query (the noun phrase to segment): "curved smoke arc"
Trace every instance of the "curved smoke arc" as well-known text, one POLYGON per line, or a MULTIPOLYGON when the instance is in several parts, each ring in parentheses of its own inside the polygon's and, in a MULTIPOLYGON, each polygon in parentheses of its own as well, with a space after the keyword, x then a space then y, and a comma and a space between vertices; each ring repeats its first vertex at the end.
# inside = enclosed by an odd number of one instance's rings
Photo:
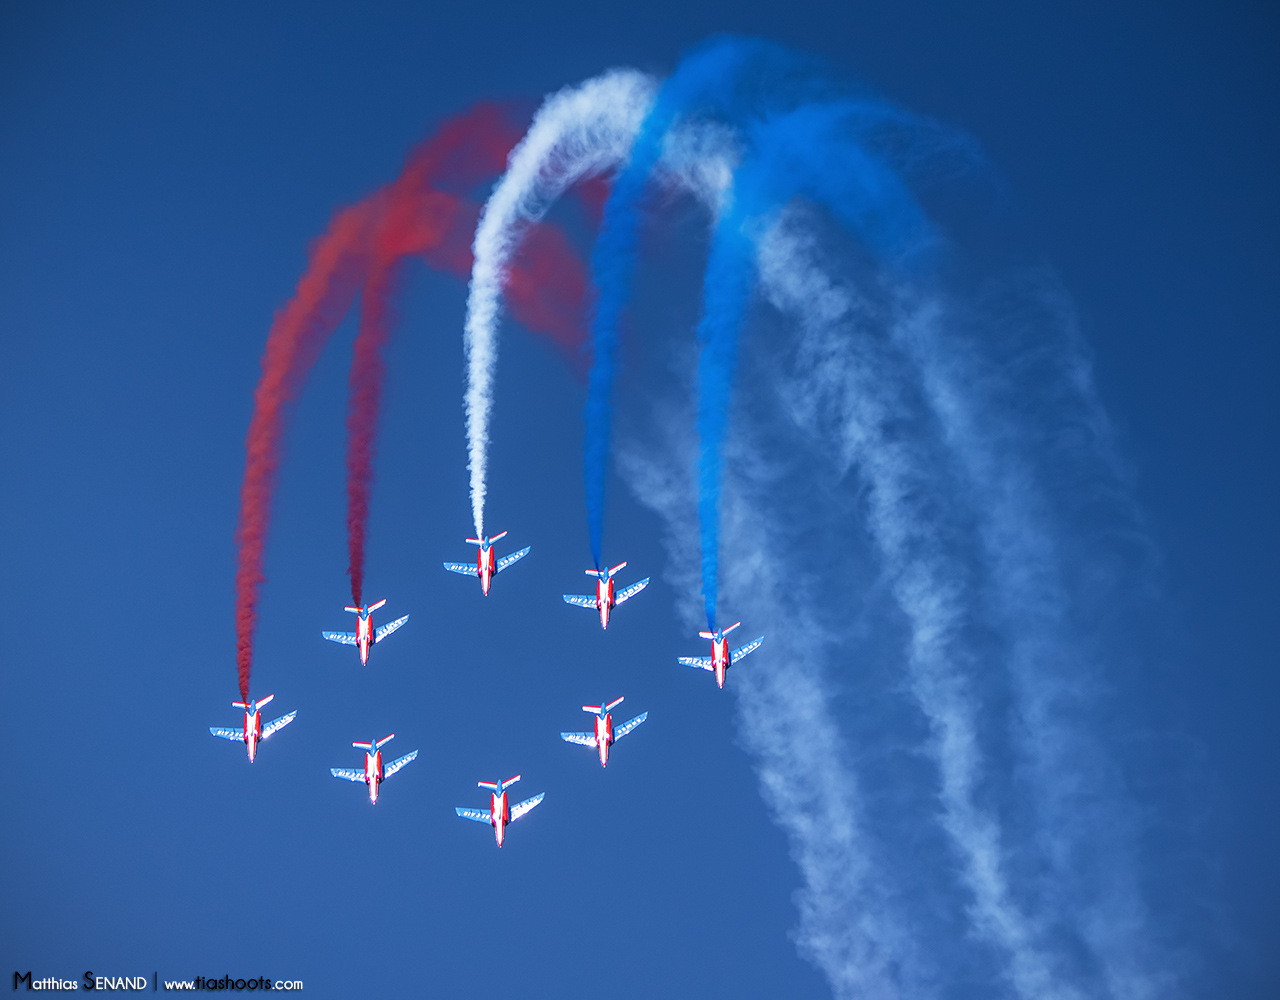
POLYGON ((633 70, 615 70, 549 96, 537 112, 528 131, 512 151, 505 171, 483 208, 473 244, 473 259, 464 332, 467 378, 465 402, 470 494, 476 537, 484 538, 484 511, 487 488, 489 431, 502 295, 512 259, 529 230, 570 187, 587 178, 611 172, 627 159, 634 137, 652 101, 655 84, 651 77, 633 70))
MULTIPOLYGON (((498 148, 494 173, 519 135, 506 108, 483 102, 449 121, 411 153, 399 178, 356 204, 336 212, 326 232, 310 248, 307 265, 290 300, 277 311, 267 337, 246 443, 246 460, 236 532, 235 621, 238 683, 242 701, 248 697, 253 661, 258 597, 264 578, 264 554, 280 452, 288 411, 323 348, 368 281, 375 253, 388 268, 402 258, 418 256, 432 267, 464 278, 471 270, 470 241, 480 207, 456 193, 434 190, 436 181, 454 188, 476 175, 466 156, 453 156, 461 149, 498 148)), ((547 334, 568 352, 575 352, 584 339, 585 268, 557 228, 539 223, 529 232, 506 277, 511 312, 532 331, 547 334)), ((373 421, 361 421, 356 438, 368 427, 368 455, 371 459, 373 421)), ((369 302, 390 294, 375 281, 369 302)), ((365 466, 363 454, 354 464, 358 474, 365 466)), ((376 414, 375 407, 362 409, 362 414, 376 414)), ((383 337, 381 320, 375 337, 383 337)))

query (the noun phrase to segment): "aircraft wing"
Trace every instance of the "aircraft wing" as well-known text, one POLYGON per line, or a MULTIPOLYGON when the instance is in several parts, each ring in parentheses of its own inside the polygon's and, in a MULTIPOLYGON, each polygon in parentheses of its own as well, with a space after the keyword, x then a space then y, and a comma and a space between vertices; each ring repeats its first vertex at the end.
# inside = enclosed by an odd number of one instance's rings
POLYGON ((331 773, 334 777, 341 778, 354 782, 364 782, 366 776, 363 770, 343 768, 331 768, 331 773))
POLYGON ((511 821, 517 820, 534 808, 543 800, 545 793, 541 793, 531 798, 525 800, 511 807, 510 812, 511 821))
POLYGON ((567 742, 593 747, 597 747, 597 742, 594 733, 566 733, 562 732, 560 735, 562 739, 567 742))
POLYGON ((565 602, 569 604, 594 610, 597 610, 597 600, 594 596, 578 595, 567 595, 562 595, 565 602))
POLYGON ((418 750, 414 751, 399 758, 384 767, 384 780, 392 775, 408 763, 414 760, 418 755, 418 750))
POLYGON ((732 651, 730 655, 730 664, 736 663, 741 659, 761 646, 764 637, 760 637, 739 648, 732 651))
POLYGON ((714 670, 714 663, 712 657, 678 657, 678 662, 683 665, 710 670, 714 670))
POLYGON ((374 636, 374 643, 380 642, 387 636, 399 629, 407 620, 409 616, 408 615, 378 627, 375 631, 374 636))
POLYGON ((484 809, 455 807, 455 811, 457 815, 463 818, 488 825, 491 825, 492 820, 490 811, 484 809))
POLYGON ((264 739, 293 721, 297 713, 295 709, 295 711, 274 720, 267 725, 263 729, 261 738, 264 739))
POLYGON ((209 727, 210 733, 215 736, 232 741, 244 742, 244 735, 243 728, 239 729, 216 727, 209 727))
POLYGON ((464 575, 475 577, 479 577, 479 571, 477 565, 473 563, 466 563, 444 562, 443 567, 448 571, 464 575))
POLYGON ((647 712, 642 714, 615 728, 614 735, 615 742, 647 719, 647 712))
POLYGON ((326 640, 348 645, 357 645, 357 637, 355 633, 351 632, 336 632, 324 631, 321 636, 326 640))
POLYGON ((625 588, 616 594, 615 601, 615 605, 620 605, 643 590, 650 583, 650 578, 646 578, 625 588))
POLYGON ((531 550, 531 545, 519 551, 508 555, 498 560, 496 564, 496 571, 500 572, 528 554, 531 550))

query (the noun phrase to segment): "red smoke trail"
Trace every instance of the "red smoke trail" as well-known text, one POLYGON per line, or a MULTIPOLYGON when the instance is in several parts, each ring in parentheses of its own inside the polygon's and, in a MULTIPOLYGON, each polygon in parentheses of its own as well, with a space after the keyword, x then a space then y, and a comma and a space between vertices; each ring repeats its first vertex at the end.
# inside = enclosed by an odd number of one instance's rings
MULTIPOLYGON (((310 249, 308 266, 289 302, 276 313, 267 339, 246 445, 246 465, 237 530, 238 561, 235 610, 240 700, 248 699, 258 592, 263 579, 264 544, 286 410, 325 343, 348 310, 363 281, 371 305, 364 306, 361 324, 381 331, 367 334, 375 360, 389 327, 388 302, 394 286, 396 261, 407 255, 421 255, 429 265, 466 279, 471 267, 470 245, 479 208, 462 194, 476 183, 477 164, 488 164, 496 174, 519 134, 502 110, 494 105, 480 105, 450 122, 412 154, 400 178, 358 204, 336 213, 326 233, 310 249), (430 183, 454 190, 431 190, 430 183)), ((513 317, 535 332, 546 332, 573 357, 586 336, 582 318, 585 268, 560 231, 540 225, 531 233, 512 271, 509 303, 513 317)), ((377 393, 367 411, 376 415, 377 393)), ((381 384, 380 374, 373 373, 373 385, 381 384)), ((353 369, 353 401, 357 383, 353 369)))
MULTIPOLYGON (((373 250, 361 302, 361 316, 349 378, 347 473, 349 573, 354 606, 363 606, 363 580, 377 422, 385 373, 382 350, 389 338, 393 314, 392 303, 400 261, 408 255, 421 256, 432 266, 466 279, 472 268, 471 244, 479 211, 478 205, 436 189, 444 184, 471 188, 502 170, 509 149, 519 138, 513 131, 503 135, 495 119, 478 129, 473 121, 455 121, 414 152, 401 178, 383 191, 372 238, 373 250)), ((578 349, 584 340, 583 304, 586 285, 585 270, 560 230, 538 225, 527 234, 507 278, 506 290, 513 317, 532 330, 547 334, 581 365, 585 359, 578 349)))
POLYGON ((312 246, 307 270, 299 282, 292 299, 275 314, 262 359, 262 374, 254 394, 254 408, 246 440, 246 464, 237 532, 238 560, 235 609, 238 677, 242 702, 248 699, 257 599, 263 576, 263 554, 271 496, 279 460, 279 446, 285 406, 294 398, 305 374, 318 355, 324 342, 348 309, 358 287, 370 212, 367 205, 357 205, 335 214, 326 234, 312 246))
POLYGON ((464 254, 470 231, 455 224, 461 219, 470 221, 469 204, 458 195, 439 190, 444 187, 469 189, 501 171, 510 148, 519 140, 519 130, 507 123, 497 107, 484 106, 474 113, 447 123, 439 133, 413 151, 400 177, 380 192, 376 200, 376 221, 372 235, 372 255, 362 295, 360 324, 354 347, 349 382, 347 469, 349 572, 354 606, 363 606, 363 583, 375 437, 385 372, 382 350, 389 337, 392 318, 391 303, 399 261, 407 255, 430 256, 446 264, 464 254))
MULTIPOLYGON (((448 236, 464 230, 449 224, 406 227, 404 214, 396 210, 383 217, 388 228, 378 231, 361 299, 360 327, 354 345, 349 381, 347 473, 348 502, 347 519, 350 579, 354 606, 363 606, 363 579, 375 436, 385 371, 382 350, 388 340, 394 316, 391 301, 396 290, 400 259, 409 253, 425 257, 433 266, 465 277, 471 270, 471 247, 448 236)), ((560 230, 538 225, 527 235, 505 284, 513 316, 532 331, 547 334, 581 368, 586 359, 579 349, 584 339, 583 305, 586 283, 585 271, 560 230)), ((474 230, 477 207, 439 192, 429 193, 433 211, 413 214, 452 223, 465 218, 468 237, 474 230)))
POLYGON ((346 457, 348 502, 347 519, 350 579, 353 605, 362 608, 365 544, 371 486, 374 437, 385 370, 381 349, 390 335, 390 296, 395 278, 394 267, 378 266, 372 269, 362 293, 360 322, 349 380, 350 398, 347 422, 348 448, 346 457))

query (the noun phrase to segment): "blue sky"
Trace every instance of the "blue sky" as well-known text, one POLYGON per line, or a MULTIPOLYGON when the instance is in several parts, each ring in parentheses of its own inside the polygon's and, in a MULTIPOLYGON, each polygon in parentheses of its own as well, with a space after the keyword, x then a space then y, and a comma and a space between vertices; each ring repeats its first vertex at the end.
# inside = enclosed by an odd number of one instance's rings
MULTIPOLYGON (((487 525, 533 554, 499 581, 488 601, 438 563, 467 557, 470 526, 461 409, 463 287, 417 267, 405 285, 380 438, 366 592, 411 621, 360 670, 353 651, 322 643, 320 629, 347 627, 342 447, 351 323, 342 328, 313 373, 288 430, 261 610, 254 692, 299 715, 251 767, 205 727, 234 724, 233 533, 251 396, 266 328, 332 210, 392 178, 409 148, 442 118, 483 97, 536 97, 619 64, 666 74, 686 49, 714 30, 752 32, 817 54, 900 105, 968 132, 984 150, 990 172, 942 211, 960 247, 956 287, 982 287, 983 276, 1050 272, 1075 309, 1148 556, 1126 592, 1133 616, 1100 629, 1110 674, 1087 729, 1112 755, 1157 915, 1141 937, 1173 954, 1188 996, 1270 997, 1280 988, 1276 781, 1276 336, 1272 289, 1277 261, 1275 14, 1255 5, 1082 4, 1050 14, 1015 4, 801 4, 677 4, 608 11, 585 5, 389 9, 234 4, 212 11, 9 4, 0 17, 0 313, 9 468, 1 495, 4 605, 11 609, 4 708, 6 885, 0 972, 262 976, 304 979, 310 996, 445 994, 497 979, 534 997, 604 987, 619 995, 831 996, 823 971, 797 953, 794 847, 760 795, 756 756, 738 695, 674 665, 677 653, 701 652, 687 626, 669 524, 620 478, 610 483, 604 556, 655 580, 605 634, 557 596, 583 587, 587 553, 581 474, 582 386, 549 349, 513 329, 504 334, 487 525), (555 734, 584 726, 578 705, 621 695, 650 721, 619 746, 607 772, 555 734), (452 806, 483 804, 475 783, 521 773, 521 794, 548 793, 499 853, 484 829, 455 819, 452 806), (374 807, 326 769, 360 762, 348 743, 397 732, 393 753, 420 752, 374 807)), ((639 343, 620 384, 623 431, 639 442, 681 334, 696 321, 701 257, 684 246, 636 278, 639 343)), ((874 708, 897 683, 888 653, 866 689, 848 679, 844 737, 863 764, 913 737, 909 716, 874 708)), ((962 907, 928 922, 922 946, 958 956, 934 984, 939 996, 991 996, 986 960, 968 955, 962 907)), ((923 872, 948 869, 927 838, 918 845, 923 872)), ((873 573, 835 553, 833 572, 856 581, 873 573)), ((879 779, 919 780, 898 757, 879 779)), ((767 644, 749 667, 769 670, 767 644)), ((900 815, 927 820, 927 801, 900 815)))

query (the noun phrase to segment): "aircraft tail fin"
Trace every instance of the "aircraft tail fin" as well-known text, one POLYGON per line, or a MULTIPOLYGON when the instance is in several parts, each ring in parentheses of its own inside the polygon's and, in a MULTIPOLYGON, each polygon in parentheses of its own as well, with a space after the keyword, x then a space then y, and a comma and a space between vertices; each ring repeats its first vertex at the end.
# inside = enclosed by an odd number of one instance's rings
POLYGON ((373 748, 373 744, 368 742, 353 742, 352 744, 353 748, 357 748, 362 749, 369 750, 373 748))
POLYGON ((504 791, 509 787, 521 780, 521 775, 517 774, 517 775, 502 782, 501 786, 501 790, 504 791))
POLYGON ((246 703, 240 702, 232 703, 232 707, 244 709, 249 709, 250 705, 246 703))
POLYGON ((368 612, 372 613, 372 612, 377 610, 383 607, 387 603, 387 599, 382 599, 368 607, 368 612))
POLYGON ((483 544, 482 540, 478 538, 467 538, 465 543, 478 546, 483 544))
POLYGON ((500 784, 482 781, 479 781, 476 786, 482 788, 495 792, 499 790, 500 784))
POLYGON ((699 637, 709 640, 714 640, 716 636, 714 632, 704 630, 699 632, 699 637))
POLYGON ((607 575, 610 579, 619 571, 627 566, 627 561, 624 561, 611 568, 607 571, 607 575))
POLYGON ((266 697, 257 701, 254 706, 255 710, 259 710, 274 699, 274 694, 271 694, 266 697))
POLYGON ((374 746, 379 749, 394 738, 394 733, 389 735, 376 742, 374 746))
POLYGON ((496 542, 504 537, 508 534, 507 529, 489 538, 490 543, 496 542))
POLYGON ((727 636, 731 632, 740 627, 742 623, 739 621, 723 629, 721 635, 727 636))
POLYGON ((359 607, 345 606, 343 610, 352 613, 360 614, 363 610, 359 607))
POLYGON ((625 697, 620 697, 604 706, 605 711, 610 711, 620 704, 621 704, 625 697))
POLYGON ((581 709, 585 712, 589 712, 593 714, 599 714, 602 708, 602 706, 583 705, 581 709))

